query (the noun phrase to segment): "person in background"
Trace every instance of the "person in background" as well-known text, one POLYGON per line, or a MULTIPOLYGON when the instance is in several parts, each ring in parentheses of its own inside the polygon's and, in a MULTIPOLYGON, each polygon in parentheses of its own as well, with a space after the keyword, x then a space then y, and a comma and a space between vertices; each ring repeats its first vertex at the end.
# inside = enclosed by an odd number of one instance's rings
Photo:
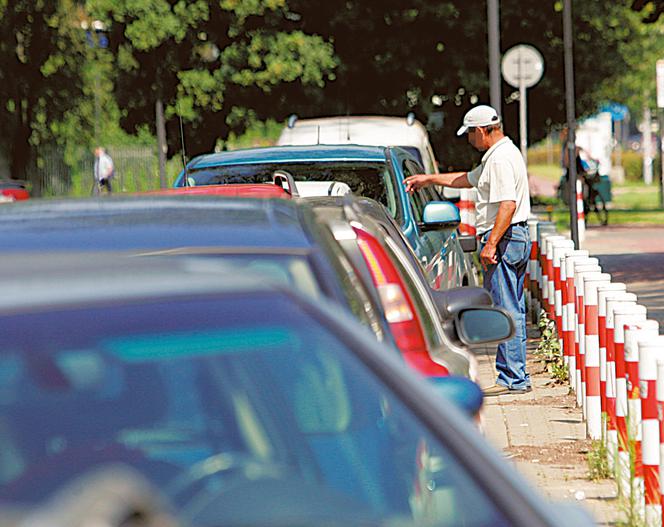
POLYGON ((523 394, 531 391, 531 381, 526 369, 526 311, 524 289, 524 278, 530 250, 530 242, 527 221, 530 214, 530 199, 526 165, 520 152, 508 136, 504 135, 500 118, 494 108, 486 105, 478 105, 467 112, 457 135, 467 134, 469 143, 477 150, 484 153, 480 165, 472 171, 410 176, 404 180, 407 191, 411 192, 427 185, 438 185, 456 188, 476 187, 478 191, 477 214, 477 229, 481 247, 480 258, 484 271, 484 287, 489 290, 496 305, 505 308, 513 316, 516 327, 516 335, 511 340, 498 346, 496 357, 497 380, 494 385, 483 390, 486 397, 507 394, 523 394))
POLYGON ((113 160, 106 152, 104 148, 98 145, 95 149, 94 173, 96 193, 100 193, 103 187, 106 187, 108 193, 112 193, 112 186, 111 181, 113 178, 115 173, 113 160))

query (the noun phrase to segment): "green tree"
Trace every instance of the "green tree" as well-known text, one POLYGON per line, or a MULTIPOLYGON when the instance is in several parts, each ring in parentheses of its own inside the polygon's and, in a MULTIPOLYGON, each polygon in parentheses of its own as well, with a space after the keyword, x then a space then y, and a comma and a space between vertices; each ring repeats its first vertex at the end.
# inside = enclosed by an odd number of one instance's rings
MULTIPOLYGON (((475 2, 414 0, 407 3, 400 0, 385 0, 379 3, 356 0, 329 0, 325 2, 289 0, 295 28, 322 35, 333 42, 339 62, 335 80, 321 89, 307 87, 284 93, 269 110, 280 119, 293 112, 306 116, 326 114, 369 113, 401 115, 413 110, 424 122, 433 111, 444 112, 444 127, 432 134, 438 157, 447 166, 464 167, 478 156, 462 139, 453 138, 453 134, 467 109, 475 103, 489 101, 486 23, 486 9, 475 2), (279 100, 287 101, 288 108, 278 105, 279 100)), ((539 49, 545 60, 544 80, 528 91, 530 141, 534 142, 546 135, 551 127, 565 120, 562 21, 562 2, 555 0, 501 0, 501 47, 503 52, 516 44, 529 43, 539 49)), ((595 110, 604 80, 614 79, 625 71, 627 64, 620 47, 624 40, 632 37, 633 17, 626 2, 612 0, 574 1, 575 57, 577 111, 580 116, 595 110)), ((507 133, 516 139, 518 132, 518 91, 503 82, 502 91, 506 101, 503 108, 507 133)))
POLYGON ((78 3, 74 0, 0 0, 0 132, 3 138, 1 148, 9 162, 11 178, 31 180, 34 194, 40 194, 40 183, 27 170, 33 147, 53 138, 53 124, 75 107, 82 93, 81 70, 86 54, 85 34, 79 26, 80 12, 78 3))
POLYGON ((140 0, 89 0, 89 10, 109 23, 111 47, 116 56, 116 97, 123 113, 122 126, 129 132, 146 123, 154 130, 156 101, 163 101, 167 120, 169 152, 179 151, 178 115, 185 119, 187 127, 187 147, 189 155, 213 149, 218 138, 227 136, 231 130, 241 131, 253 121, 255 101, 269 98, 276 87, 284 83, 322 86, 335 65, 332 46, 321 37, 285 27, 286 6, 284 0, 140 0))

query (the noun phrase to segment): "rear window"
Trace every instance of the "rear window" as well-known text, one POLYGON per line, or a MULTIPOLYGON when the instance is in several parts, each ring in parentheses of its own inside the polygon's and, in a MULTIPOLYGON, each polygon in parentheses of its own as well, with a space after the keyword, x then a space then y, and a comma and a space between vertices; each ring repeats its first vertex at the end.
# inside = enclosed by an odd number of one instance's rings
POLYGON ((208 167, 189 170, 188 175, 189 186, 247 183, 262 183, 271 182, 275 171, 284 170, 292 174, 296 181, 334 181, 347 184, 355 195, 371 198, 386 206, 393 218, 400 218, 400 211, 395 193, 397 185, 385 162, 335 162, 319 161, 315 162, 249 164, 208 167))

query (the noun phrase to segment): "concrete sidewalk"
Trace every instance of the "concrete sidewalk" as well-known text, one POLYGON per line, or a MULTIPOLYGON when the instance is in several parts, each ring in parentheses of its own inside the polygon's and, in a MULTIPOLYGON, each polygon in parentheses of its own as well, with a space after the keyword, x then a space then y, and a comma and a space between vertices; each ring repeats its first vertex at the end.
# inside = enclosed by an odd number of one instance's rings
MULTIPOLYGON (((567 385, 556 384, 548 373, 544 372, 542 364, 535 361, 532 354, 539 341, 537 328, 530 328, 528 367, 534 391, 521 395, 508 395, 486 398, 483 413, 483 424, 487 439, 513 463, 518 471, 538 489, 542 495, 552 500, 570 500, 575 501, 588 509, 599 525, 616 525, 622 518, 616 485, 613 480, 592 481, 588 479, 588 467, 586 455, 592 445, 586 437, 586 428, 581 409, 576 407, 576 402, 567 385)), ((487 386, 495 382, 495 353, 487 351, 479 356, 479 375, 481 386, 487 386)))

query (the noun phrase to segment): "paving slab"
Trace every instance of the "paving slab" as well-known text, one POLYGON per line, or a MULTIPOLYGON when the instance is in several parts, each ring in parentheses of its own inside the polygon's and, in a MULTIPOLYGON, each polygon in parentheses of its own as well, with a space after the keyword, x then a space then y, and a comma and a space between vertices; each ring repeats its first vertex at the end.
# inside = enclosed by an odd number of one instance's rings
MULTIPOLYGON (((586 459, 591 443, 586 437, 586 426, 576 402, 567 385, 557 384, 535 359, 532 353, 538 344, 537 329, 530 327, 528 367, 533 387, 530 393, 486 398, 483 416, 483 427, 488 441, 502 452, 506 459, 547 498, 558 501, 574 501, 587 508, 599 525, 617 525, 623 518, 623 512, 617 496, 617 488, 613 480, 591 481, 588 476, 589 471, 586 459)), ((495 382, 495 350, 485 348, 478 357, 479 380, 482 386, 489 386, 495 382)))

